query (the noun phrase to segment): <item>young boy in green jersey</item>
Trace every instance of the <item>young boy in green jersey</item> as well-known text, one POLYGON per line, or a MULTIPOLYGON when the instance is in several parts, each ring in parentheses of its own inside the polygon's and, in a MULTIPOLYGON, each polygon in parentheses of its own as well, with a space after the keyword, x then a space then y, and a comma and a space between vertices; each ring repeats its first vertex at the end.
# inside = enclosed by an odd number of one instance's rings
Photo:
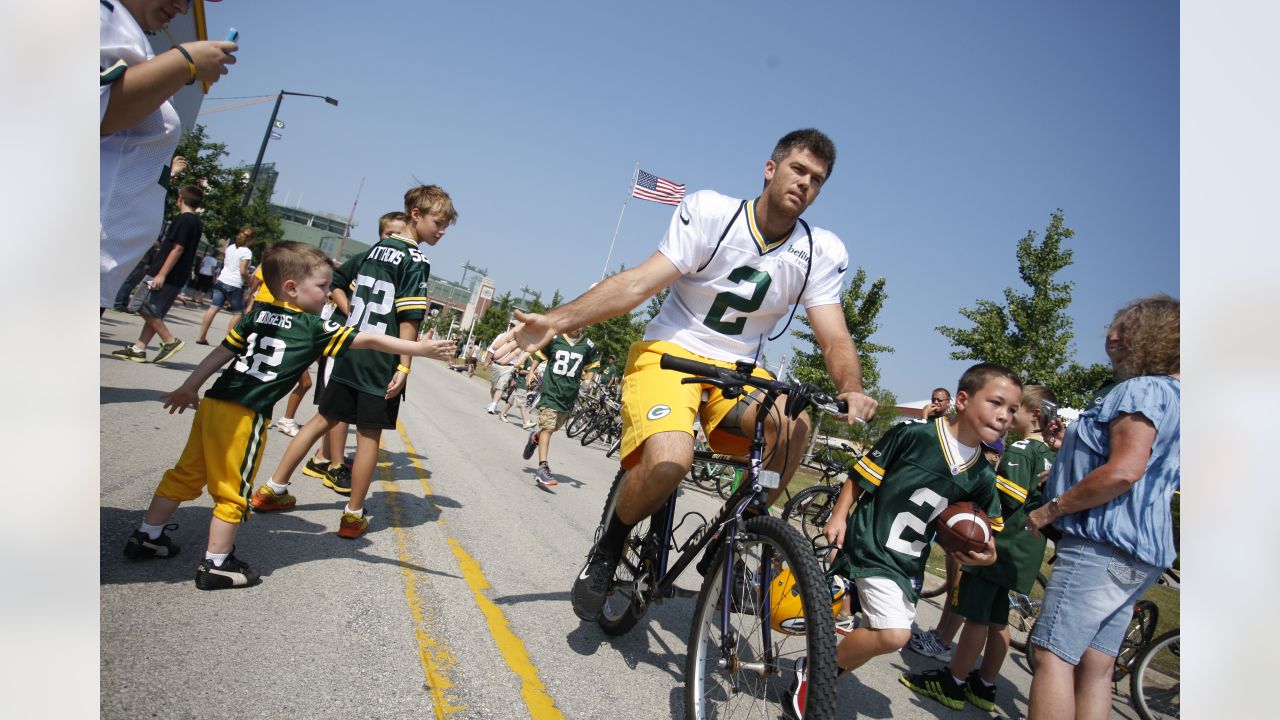
MULTIPOLYGON (((832 545, 841 547, 840 563, 856 589, 866 624, 845 636, 837 647, 837 661, 842 672, 855 669, 873 657, 899 650, 909 641, 918 593, 916 580, 922 577, 930 546, 930 523, 948 504, 969 499, 988 514, 993 532, 1003 529, 999 501, 996 496, 994 471, 982 456, 981 443, 994 441, 1006 432, 1020 401, 1021 383, 1011 369, 983 362, 963 373, 955 399, 956 414, 953 418, 940 417, 928 423, 908 423, 893 427, 862 457, 841 490, 823 534, 832 545)), ((993 541, 982 553, 953 553, 962 564, 989 565, 997 559, 993 541)), ((798 664, 793 694, 804 694, 806 682, 803 663, 798 664)))
MULTIPOLYGON (((382 430, 395 428, 411 361, 407 353, 397 359, 356 350, 335 364, 316 416, 305 424, 286 450, 270 480, 253 495, 253 509, 265 512, 291 510, 297 501, 288 491, 289 479, 316 441, 341 421, 356 425, 356 453, 351 470, 348 502, 341 515, 337 535, 354 540, 369 530, 364 505, 375 468, 382 430)), ((426 289, 431 263, 420 253, 419 242, 434 246, 458 217, 449 195, 437 186, 415 186, 405 193, 406 234, 390 234, 362 255, 353 258, 336 271, 335 289, 348 291, 351 306, 346 326, 408 340, 417 339, 418 329, 427 309, 426 289)), ((423 340, 423 356, 446 360, 457 350, 452 340, 423 340)))
POLYGON ((1027 386, 1023 390, 1021 403, 1012 423, 1012 430, 1022 438, 1008 447, 1001 459, 995 482, 1004 520, 1012 530, 996 536, 997 561, 988 567, 964 567, 953 595, 953 611, 965 620, 949 666, 918 674, 904 674, 900 681, 908 687, 957 710, 963 709, 966 699, 981 710, 995 710, 995 682, 1010 647, 1008 591, 1029 592, 1043 560, 1046 538, 1021 531, 1030 512, 1042 504, 1041 477, 1051 466, 1054 454, 1042 438, 1042 425, 1049 421, 1041 414, 1042 401, 1057 402, 1051 390, 1042 386, 1027 386), (980 653, 982 657, 981 667, 971 670, 980 653))
POLYGON ((162 396, 170 414, 197 406, 189 440, 176 466, 164 474, 139 529, 128 538, 123 553, 131 559, 171 558, 180 550, 165 531, 178 527, 166 524, 181 503, 196 499, 206 487, 215 502, 205 557, 197 564, 196 587, 207 590, 249 586, 258 583, 259 574, 233 553, 238 528, 247 518, 247 503, 260 460, 273 407, 294 385, 303 371, 321 354, 337 359, 352 349, 366 348, 386 353, 426 355, 435 350, 431 342, 417 343, 323 321, 317 314, 325 304, 332 273, 328 259, 319 248, 295 242, 279 242, 266 249, 263 261, 265 280, 276 300, 245 315, 175 391, 162 396), (214 372, 231 363, 200 400, 200 387, 214 372))
POLYGON ((534 475, 538 486, 545 489, 559 485, 550 472, 548 461, 550 441, 553 433, 563 425, 577 398, 583 373, 593 371, 599 366, 600 352, 594 342, 583 337, 580 330, 568 335, 557 335, 543 348, 534 354, 534 358, 547 366, 543 373, 537 418, 538 429, 532 431, 521 455, 526 460, 531 459, 535 446, 539 456, 539 465, 534 475))

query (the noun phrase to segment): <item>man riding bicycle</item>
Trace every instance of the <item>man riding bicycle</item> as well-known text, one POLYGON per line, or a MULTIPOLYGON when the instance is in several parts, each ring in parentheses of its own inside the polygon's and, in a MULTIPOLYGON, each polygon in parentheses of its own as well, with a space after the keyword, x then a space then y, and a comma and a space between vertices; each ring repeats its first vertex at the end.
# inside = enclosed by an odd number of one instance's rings
MULTIPOLYGON (((616 508, 575 581, 571 597, 575 613, 584 620, 597 619, 630 529, 661 507, 689 471, 694 454, 693 421, 699 417, 714 451, 733 454, 745 454, 754 431, 758 392, 728 399, 714 386, 680 383, 688 375, 659 368, 661 354, 671 354, 732 369, 737 361, 757 362, 762 348, 772 330, 782 316, 803 304, 840 397, 849 403, 849 418, 871 419, 878 403, 863 392, 860 364, 840 304, 843 276, 848 267, 848 253, 836 234, 809 225, 799 216, 818 196, 834 165, 836 150, 830 139, 816 129, 795 130, 779 140, 764 168, 764 190, 755 200, 739 200, 705 189, 683 198, 657 251, 641 265, 609 277, 573 301, 542 314, 515 313, 521 324, 496 343, 500 359, 539 349, 560 334, 628 312, 667 286, 671 292, 628 355, 622 388, 622 466, 628 471, 616 508)), ((781 411, 766 419, 766 469, 780 473, 781 483, 767 498, 771 503, 795 473, 810 426, 807 413, 792 421, 781 411)), ((772 377, 757 367, 756 376, 772 377)))

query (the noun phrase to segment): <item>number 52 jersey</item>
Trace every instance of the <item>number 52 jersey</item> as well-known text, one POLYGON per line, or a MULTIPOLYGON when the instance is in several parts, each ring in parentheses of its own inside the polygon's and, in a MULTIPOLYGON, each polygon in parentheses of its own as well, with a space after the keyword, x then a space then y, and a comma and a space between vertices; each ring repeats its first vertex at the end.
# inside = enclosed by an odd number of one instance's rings
POLYGON ((806 308, 840 303, 841 284, 849 263, 846 247, 834 233, 810 226, 801 218, 786 237, 769 244, 756 225, 755 200, 744 201, 704 189, 683 198, 658 249, 681 271, 661 309, 647 326, 644 340, 667 340, 699 355, 723 361, 758 360, 759 351, 779 319, 788 313, 797 302, 806 308))

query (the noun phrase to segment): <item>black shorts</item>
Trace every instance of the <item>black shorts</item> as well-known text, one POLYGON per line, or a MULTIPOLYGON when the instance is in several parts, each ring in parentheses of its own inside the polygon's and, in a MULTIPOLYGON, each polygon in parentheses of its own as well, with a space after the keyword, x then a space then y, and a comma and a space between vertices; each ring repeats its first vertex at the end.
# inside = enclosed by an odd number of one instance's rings
POLYGON ((326 384, 325 391, 319 404, 319 412, 327 418, 350 424, 362 429, 395 429, 403 393, 389 401, 380 395, 370 394, 333 380, 326 384))
MULTIPOLYGON (((150 290, 137 309, 140 316, 161 319, 165 318, 175 301, 182 287, 164 283, 159 290, 150 290)), ((146 286, 151 280, 151 276, 146 276, 141 285, 146 286)))
POLYGON ((320 405, 326 388, 329 384, 329 377, 332 371, 334 362, 331 358, 323 355, 318 359, 317 370, 317 374, 313 396, 313 403, 318 406, 320 405))
POLYGON ((213 275, 203 275, 197 274, 196 279, 192 287, 195 291, 207 293, 211 291, 213 287, 213 275))

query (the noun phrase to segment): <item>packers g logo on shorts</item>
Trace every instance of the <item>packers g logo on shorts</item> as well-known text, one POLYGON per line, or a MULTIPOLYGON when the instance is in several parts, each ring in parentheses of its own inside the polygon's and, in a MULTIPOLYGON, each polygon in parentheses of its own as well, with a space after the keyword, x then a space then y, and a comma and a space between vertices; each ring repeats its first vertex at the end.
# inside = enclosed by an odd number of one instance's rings
POLYGON ((670 414, 671 409, 668 405, 662 404, 653 406, 649 409, 646 415, 647 419, 652 420, 658 420, 670 414))

